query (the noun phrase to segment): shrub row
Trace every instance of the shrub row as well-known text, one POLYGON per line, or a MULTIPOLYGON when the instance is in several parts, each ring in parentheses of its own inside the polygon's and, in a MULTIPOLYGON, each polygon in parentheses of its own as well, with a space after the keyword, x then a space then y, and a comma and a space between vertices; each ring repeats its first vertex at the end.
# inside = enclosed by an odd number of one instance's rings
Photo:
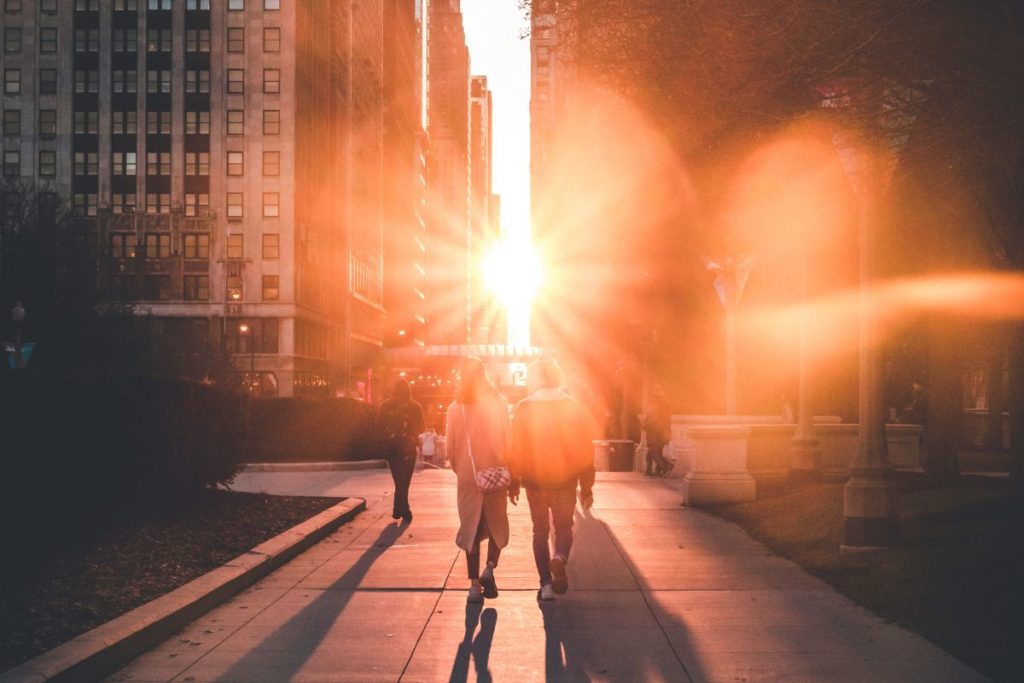
POLYGON ((359 460, 377 457, 373 440, 372 428, 375 411, 374 406, 357 400, 345 398, 278 398, 256 400, 252 406, 252 437, 245 457, 250 462, 305 462, 359 460))
POLYGON ((0 524, 9 527, 57 525, 104 511, 129 509, 125 503, 155 504, 186 497, 215 484, 229 482, 237 471, 245 443, 247 414, 245 398, 191 382, 147 377, 107 377, 71 378, 19 373, 0 374, 0 463, 5 471, 0 480, 0 524))

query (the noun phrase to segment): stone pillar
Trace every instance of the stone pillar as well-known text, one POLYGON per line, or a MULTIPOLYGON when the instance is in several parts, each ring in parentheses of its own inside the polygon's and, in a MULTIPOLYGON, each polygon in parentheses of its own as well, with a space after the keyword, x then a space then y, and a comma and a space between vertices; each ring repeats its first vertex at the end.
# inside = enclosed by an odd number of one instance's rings
POLYGON ((723 426, 693 427, 688 430, 688 434, 694 445, 691 467, 682 479, 681 491, 684 505, 697 506, 721 503, 753 501, 756 497, 756 483, 747 471, 747 441, 750 432, 749 428, 733 425, 723 426))
POLYGON ((798 477, 808 477, 821 466, 821 449, 814 430, 810 397, 810 389, 807 327, 808 323, 807 300, 807 255, 802 254, 800 266, 800 289, 801 307, 799 333, 799 352, 798 421, 791 447, 790 473, 798 477))

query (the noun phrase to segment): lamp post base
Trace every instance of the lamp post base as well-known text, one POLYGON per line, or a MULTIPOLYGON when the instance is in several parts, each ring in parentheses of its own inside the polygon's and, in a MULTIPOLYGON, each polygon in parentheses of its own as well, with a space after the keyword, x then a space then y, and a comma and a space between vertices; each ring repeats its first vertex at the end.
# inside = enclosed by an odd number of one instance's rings
POLYGON ((898 509, 898 489, 889 470, 881 471, 855 472, 844 487, 843 509, 844 513, 843 552, 891 548, 900 544, 900 521, 898 509))

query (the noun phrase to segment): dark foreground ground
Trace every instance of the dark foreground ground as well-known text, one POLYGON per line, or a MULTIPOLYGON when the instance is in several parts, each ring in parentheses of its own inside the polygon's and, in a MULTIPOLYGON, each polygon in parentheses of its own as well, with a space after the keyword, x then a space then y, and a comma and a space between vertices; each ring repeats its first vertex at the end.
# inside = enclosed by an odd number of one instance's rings
POLYGON ((71 519, 57 534, 48 534, 33 548, 21 548, 5 558, 0 573, 0 672, 176 588, 226 562, 338 502, 337 498, 286 497, 212 490, 194 500, 158 510, 127 510, 112 521, 84 523, 71 519))
POLYGON ((946 487, 930 487, 921 476, 900 474, 903 546, 877 554, 845 556, 838 553, 842 535, 842 483, 761 486, 757 502, 717 507, 714 512, 743 526, 752 536, 835 586, 839 591, 878 614, 920 634, 997 681, 1024 681, 1024 648, 1020 648, 1024 622, 1024 500, 1011 497, 1006 479, 970 476, 946 487))

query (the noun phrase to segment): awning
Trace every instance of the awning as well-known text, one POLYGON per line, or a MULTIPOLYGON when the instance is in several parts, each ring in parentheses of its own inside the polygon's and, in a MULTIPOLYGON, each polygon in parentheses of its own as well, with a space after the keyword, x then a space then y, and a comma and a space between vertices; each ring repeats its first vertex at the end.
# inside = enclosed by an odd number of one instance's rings
POLYGON ((497 344, 460 344, 456 345, 434 345, 401 347, 384 349, 384 362, 393 367, 417 366, 425 362, 448 360, 452 361, 471 356, 480 357, 483 361, 522 362, 529 362, 543 356, 545 352, 541 347, 497 344))

